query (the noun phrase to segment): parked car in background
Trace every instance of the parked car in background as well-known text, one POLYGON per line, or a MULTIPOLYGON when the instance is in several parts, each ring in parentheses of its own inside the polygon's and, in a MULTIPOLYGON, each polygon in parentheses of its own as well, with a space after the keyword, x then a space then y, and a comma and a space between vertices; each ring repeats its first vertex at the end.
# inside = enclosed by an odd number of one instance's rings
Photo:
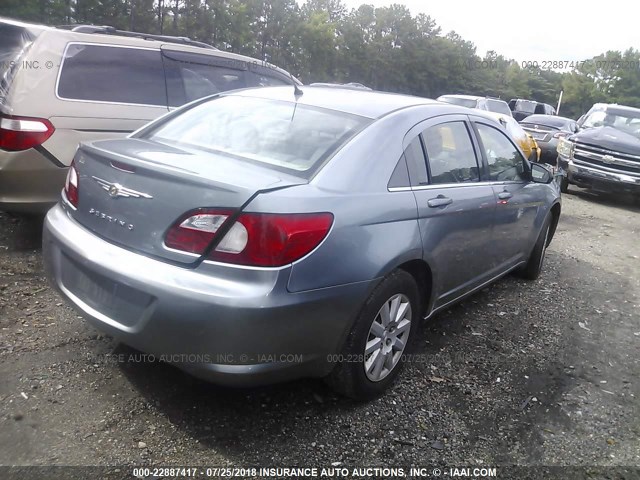
POLYGON ((443 95, 437 98, 438 101, 463 106, 502 114, 511 116, 511 111, 508 105, 505 101, 496 98, 467 95, 449 94, 451 95, 443 95))
POLYGON ((534 114, 547 115, 556 115, 556 109, 551 105, 531 100, 523 99, 511 99, 508 104, 514 118, 519 122, 529 116, 534 114))
POLYGON ((524 130, 520 124, 513 118, 509 116, 492 112, 484 112, 482 113, 494 119, 502 125, 514 141, 518 144, 529 161, 539 162, 541 157, 541 150, 532 135, 524 130))
POLYGON ((369 398, 387 389, 399 373, 404 353, 422 320, 515 269, 528 279, 537 278, 560 215, 560 197, 545 166, 529 163, 499 123, 475 111, 420 98, 355 89, 287 86, 237 91, 194 102, 147 125, 128 138, 83 143, 76 154, 60 203, 46 214, 43 243, 44 256, 51 281, 91 323, 124 342, 209 380, 238 385, 253 385, 307 376, 324 377, 339 391, 355 398, 369 398))
POLYGON ((532 135, 541 150, 540 161, 553 165, 557 165, 557 145, 559 139, 578 132, 579 127, 576 121, 569 118, 552 115, 539 115, 535 114, 525 118, 520 124, 524 131, 532 135))
POLYGON ((562 191, 566 192, 570 184, 599 191, 618 193, 631 193, 640 199, 640 109, 621 105, 600 103, 595 105, 577 121, 581 131, 573 135, 560 139, 557 150, 559 165, 568 172, 562 183, 562 191))
POLYGON ((82 25, 55 28, 0 19, 0 211, 37 212, 50 208, 57 200, 74 153, 80 141, 124 136, 175 107, 205 96, 236 88, 287 84, 293 82, 290 74, 274 66, 251 58, 220 51, 210 46, 181 37, 158 36, 116 30, 112 28, 82 25))

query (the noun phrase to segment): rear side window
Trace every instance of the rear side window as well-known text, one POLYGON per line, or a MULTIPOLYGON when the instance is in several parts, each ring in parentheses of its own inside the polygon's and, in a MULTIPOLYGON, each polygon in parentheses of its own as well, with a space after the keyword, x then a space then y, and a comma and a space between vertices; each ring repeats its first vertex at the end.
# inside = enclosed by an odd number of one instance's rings
POLYGON ((167 105, 165 78, 160 51, 156 50, 99 45, 69 44, 66 50, 61 70, 58 87, 58 96, 65 99, 163 106, 167 105))
POLYGON ((216 97, 189 109, 161 124, 143 136, 159 142, 210 152, 270 167, 308 178, 330 157, 372 120, 366 118, 332 110, 307 106, 293 102, 279 101, 234 95, 216 97))
POLYGON ((21 59, 23 58, 25 52, 34 40, 34 37, 24 28, 12 25, 0 23, 0 104, 4 104, 5 99, 8 93, 12 80, 20 66, 21 59))
POLYGON ((425 144, 431 177, 431 184, 459 183, 479 181, 479 169, 473 145, 467 128, 463 122, 450 122, 428 128, 423 134, 423 139, 425 144))
POLYGON ((416 136, 408 146, 404 153, 407 163, 411 183, 413 186, 428 185, 426 163, 423 148, 421 142, 420 137, 416 136))

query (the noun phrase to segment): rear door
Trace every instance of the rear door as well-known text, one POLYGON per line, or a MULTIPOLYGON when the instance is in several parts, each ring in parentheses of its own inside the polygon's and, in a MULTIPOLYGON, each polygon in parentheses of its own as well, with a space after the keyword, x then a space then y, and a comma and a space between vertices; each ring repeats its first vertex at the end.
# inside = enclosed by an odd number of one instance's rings
POLYGON ((529 246, 535 233, 535 220, 539 209, 544 206, 537 187, 529 181, 526 171, 526 161, 521 151, 501 128, 475 116, 474 127, 477 133, 481 153, 488 168, 487 179, 491 184, 496 197, 497 204, 495 219, 493 247, 499 269, 504 269, 524 259, 529 250, 529 246))
POLYGON ((492 187, 481 182, 481 169, 477 149, 467 117, 460 115, 448 115, 422 123, 410 131, 405 140, 406 144, 405 153, 409 166, 412 184, 417 203, 424 258, 433 267, 436 287, 434 307, 442 306, 476 287, 491 277, 493 265, 492 230, 496 205, 492 187))

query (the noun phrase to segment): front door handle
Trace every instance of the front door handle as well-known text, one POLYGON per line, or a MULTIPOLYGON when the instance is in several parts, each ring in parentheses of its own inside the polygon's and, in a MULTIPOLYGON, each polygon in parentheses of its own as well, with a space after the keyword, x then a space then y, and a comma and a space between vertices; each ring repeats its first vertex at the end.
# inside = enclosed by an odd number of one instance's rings
POLYGON ((435 198, 429 199, 427 203, 430 208, 435 208, 448 205, 452 203, 454 201, 450 198, 446 197, 442 195, 439 195, 435 198))
POLYGON ((501 200, 505 200, 509 199, 513 197, 513 194, 507 191, 504 191, 498 194, 498 198, 501 200))

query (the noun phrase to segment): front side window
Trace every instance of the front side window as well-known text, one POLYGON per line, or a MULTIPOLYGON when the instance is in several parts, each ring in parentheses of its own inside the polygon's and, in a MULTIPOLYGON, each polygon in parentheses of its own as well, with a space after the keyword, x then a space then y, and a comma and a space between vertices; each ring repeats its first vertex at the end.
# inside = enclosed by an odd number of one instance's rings
POLYGON ((422 134, 426 149, 432 184, 459 183, 479 181, 479 170, 476 157, 468 130, 463 122, 458 121, 437 125, 426 129, 422 134))
POLYGON ((100 45, 70 44, 66 50, 61 69, 57 94, 62 98, 69 99, 118 103, 167 106, 165 78, 160 52, 156 50, 100 45))
POLYGON ((371 119, 332 110, 312 107, 285 101, 280 101, 237 95, 223 95, 195 106, 141 135, 156 141, 206 151, 272 167, 308 178, 320 165, 369 123, 371 119))
POLYGON ((490 179, 493 181, 524 181, 524 159, 519 151, 509 139, 506 135, 496 128, 483 124, 477 124, 477 126, 482 148, 484 151, 488 162, 490 179))

